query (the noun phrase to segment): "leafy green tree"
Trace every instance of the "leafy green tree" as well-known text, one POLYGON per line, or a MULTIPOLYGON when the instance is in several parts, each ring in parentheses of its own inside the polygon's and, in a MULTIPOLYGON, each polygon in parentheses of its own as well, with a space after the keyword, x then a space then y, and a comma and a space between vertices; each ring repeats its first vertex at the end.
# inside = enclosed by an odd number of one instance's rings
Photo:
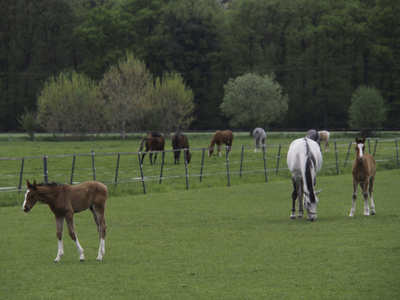
POLYGON ((79 22, 75 12, 82 8, 82 1, 76 0, 39 0, 35 1, 15 0, 1 0, 0 5, 0 97, 1 101, 0 120, 0 130, 15 130, 18 126, 18 116, 23 115, 25 106, 29 110, 34 110, 38 90, 42 89, 44 80, 52 74, 57 74, 62 70, 74 64, 74 46, 71 40, 72 29, 79 22))
POLYGON ((77 45, 80 56, 81 62, 77 68, 94 78, 100 78, 110 65, 117 64, 119 59, 124 56, 126 50, 133 41, 133 34, 129 30, 129 26, 126 20, 121 17, 122 11, 118 9, 118 6, 112 6, 107 0, 105 5, 97 5, 86 13, 84 22, 75 28, 72 36, 77 45))
POLYGON ((108 117, 113 127, 121 131, 121 138, 125 139, 126 126, 130 122, 136 129, 140 129, 140 124, 143 122, 145 109, 145 100, 149 92, 149 88, 152 84, 152 76, 146 67, 145 62, 135 59, 133 52, 127 52, 126 56, 120 60, 118 64, 111 66, 105 74, 101 84, 101 88, 107 102, 106 106, 108 113, 108 117))
POLYGON ((106 124, 105 119, 104 100, 101 96, 99 86, 87 76, 78 74, 74 72, 62 72, 57 76, 52 76, 46 82, 38 97, 38 114, 37 118, 39 123, 49 132, 55 134, 63 132, 66 133, 71 133, 75 135, 87 132, 98 132, 104 129, 106 124))
POLYGON ((288 109, 288 103, 289 99, 287 95, 283 94, 281 85, 275 81, 274 74, 261 76, 253 73, 247 73, 234 79, 230 79, 228 83, 224 86, 225 94, 223 101, 220 107, 221 111, 230 119, 230 125, 237 128, 246 128, 251 131, 256 127, 268 128, 271 123, 279 121, 286 113, 288 109))
POLYGON ((149 104, 149 113, 151 122, 148 127, 162 132, 167 136, 169 136, 171 132, 187 128, 194 121, 193 112, 195 108, 193 91, 186 85, 182 75, 175 73, 167 73, 156 79, 154 87, 151 92, 149 104))
POLYGON ((379 91, 374 88, 365 86, 359 86, 355 91, 352 96, 351 101, 351 105, 349 109, 349 124, 351 128, 356 129, 361 129, 363 133, 368 134, 373 129, 378 129, 382 128, 382 126, 386 119, 386 108, 382 97, 379 91))

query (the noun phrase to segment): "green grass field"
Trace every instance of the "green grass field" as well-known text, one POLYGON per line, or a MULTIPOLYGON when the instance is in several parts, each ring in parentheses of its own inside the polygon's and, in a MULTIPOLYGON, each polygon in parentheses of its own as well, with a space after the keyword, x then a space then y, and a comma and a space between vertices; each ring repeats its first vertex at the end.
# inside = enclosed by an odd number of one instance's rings
POLYGON ((311 223, 305 219, 289 220, 291 205, 291 179, 237 185, 165 192, 126 196, 111 196, 108 201, 106 215, 107 225, 106 254, 102 262, 96 262, 99 240, 91 214, 87 211, 76 215, 75 224, 80 242, 85 250, 86 261, 80 263, 75 245, 64 230, 64 255, 60 263, 53 263, 57 250, 54 216, 46 205, 37 204, 27 216, 20 208, 23 194, 18 201, 18 206, 0 207, 0 299, 9 299, 233 299, 398 299, 400 292, 400 221, 398 204, 400 169, 377 172, 374 196, 377 215, 363 217, 363 202, 359 196, 354 219, 348 217, 352 199, 352 179, 350 173, 334 176, 318 176, 317 188, 324 189, 319 196, 318 221, 311 223))
MULTIPOLYGON (((125 140, 118 139, 83 141, 50 141, 44 140, 32 142, 20 139, 6 140, 4 135, 0 135, 0 202, 0 206, 12 206, 18 204, 18 187, 21 179, 21 193, 25 191, 26 180, 44 182, 43 156, 47 154, 48 180, 63 183, 70 183, 74 155, 76 155, 73 177, 74 183, 93 180, 92 161, 91 152, 95 153, 96 180, 107 183, 111 196, 139 195, 144 193, 137 151, 143 137, 137 136, 129 137, 125 140), (114 188, 118 153, 121 153, 119 164, 117 188, 114 188), (20 175, 22 158, 25 158, 22 179, 20 175)), ((192 160, 188 167, 188 189, 199 189, 231 185, 235 186, 245 184, 266 182, 262 153, 254 153, 253 140, 247 132, 236 132, 229 161, 230 176, 228 181, 225 151, 221 157, 207 157, 207 150, 203 158, 203 151, 209 144, 213 133, 187 133, 189 138, 192 160)), ((144 158, 143 169, 147 193, 160 193, 186 189, 186 174, 182 157, 180 166, 174 164, 171 140, 166 138, 165 162, 161 173, 162 154, 158 154, 157 165, 149 165, 149 154, 144 158)), ((286 180, 291 177, 286 164, 286 156, 290 142, 305 135, 301 132, 287 133, 268 133, 266 156, 269 182, 286 180)), ((323 165, 319 176, 342 174, 349 174, 354 156, 353 146, 349 152, 349 144, 355 140, 340 132, 333 132, 331 137, 330 152, 323 152, 323 165), (335 140, 337 140, 337 149, 335 149, 335 140)), ((378 171, 398 168, 395 139, 391 136, 378 139, 371 139, 370 144, 371 153, 375 153, 378 171)))

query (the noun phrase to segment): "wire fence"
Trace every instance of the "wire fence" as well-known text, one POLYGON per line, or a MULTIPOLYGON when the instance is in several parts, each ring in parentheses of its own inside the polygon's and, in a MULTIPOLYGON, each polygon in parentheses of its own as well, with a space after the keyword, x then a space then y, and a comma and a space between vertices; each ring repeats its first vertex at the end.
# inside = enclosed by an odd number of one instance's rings
MULTIPOLYGON (((90 180, 96 180, 116 188, 122 185, 134 185, 141 188, 146 195, 150 183, 167 184, 177 179, 181 183, 183 181, 187 190, 195 183, 200 184, 210 177, 224 178, 227 186, 232 185, 232 178, 239 180, 256 177, 260 180, 268 182, 271 177, 289 177, 290 173, 287 168, 286 159, 289 144, 265 144, 259 152, 255 152, 254 146, 243 146, 221 147, 221 156, 208 157, 208 148, 189 148, 195 158, 188 165, 186 157, 186 151, 182 151, 180 164, 174 164, 173 152, 181 150, 171 150, 147 152, 101 153, 95 153, 77 154, 11 158, 7 157, 0 158, 0 194, 25 191, 25 179, 47 182, 53 181, 68 184, 75 184, 90 180), (147 157, 151 154, 159 156, 155 164, 150 164, 147 157), (143 154, 147 156, 142 161, 143 154)), ((328 175, 337 175, 342 173, 349 172, 354 158, 353 144, 351 140, 334 140, 328 153, 321 144, 321 150, 323 154, 323 165, 320 173, 324 173, 328 175)), ((375 157, 378 169, 391 169, 400 167, 398 143, 398 138, 368 139, 366 143, 366 152, 371 154, 375 157)))

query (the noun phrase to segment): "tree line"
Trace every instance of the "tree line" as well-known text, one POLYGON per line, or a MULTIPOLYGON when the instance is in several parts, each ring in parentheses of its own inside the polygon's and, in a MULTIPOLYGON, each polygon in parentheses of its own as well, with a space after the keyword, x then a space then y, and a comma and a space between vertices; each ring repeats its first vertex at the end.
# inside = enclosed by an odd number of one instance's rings
MULTIPOLYGON (((106 83, 110 83, 121 70, 117 65, 125 59, 127 51, 144 64, 153 82, 153 91, 144 98, 138 93, 137 99, 148 99, 141 104, 149 106, 161 96, 163 75, 169 74, 193 92, 193 111, 186 121, 192 129, 213 129, 239 126, 226 106, 232 81, 248 74, 257 74, 261 79, 270 74, 282 88, 281 93, 285 114, 265 125, 274 128, 334 128, 356 126, 350 114, 358 112, 351 106, 356 90, 363 86, 381 95, 386 117, 378 125, 391 128, 400 127, 400 74, 399 70, 400 32, 400 8, 395 0, 238 0, 232 1, 210 0, 93 0, 89 1, 69 0, 2 0, 0 6, 0 131, 21 130, 21 116, 39 113, 39 100, 49 86, 49 79, 61 81, 71 75, 89 85, 95 86, 108 95, 109 104, 122 100, 116 97, 111 101, 113 92, 106 83)), ((131 119, 123 125, 128 130, 150 125, 144 122, 148 110, 142 109, 136 120, 131 119)), ((96 92, 87 90, 74 98, 70 105, 89 105, 96 92)), ((109 122, 123 122, 124 116, 111 118, 118 106, 104 104, 109 122)), ((93 109, 84 109, 92 120, 105 118, 93 109)), ((69 130, 79 130, 80 118, 70 120, 69 130)), ((160 107, 151 124, 164 120, 163 111, 160 107)), ((136 81, 126 86, 133 90, 139 88, 136 81)), ((126 108, 119 111, 127 114, 130 109, 126 108)), ((250 101, 244 95, 241 101, 250 101)), ((23 122, 29 122, 29 118, 22 118, 23 122)), ((254 126, 249 123, 240 126, 254 126)))

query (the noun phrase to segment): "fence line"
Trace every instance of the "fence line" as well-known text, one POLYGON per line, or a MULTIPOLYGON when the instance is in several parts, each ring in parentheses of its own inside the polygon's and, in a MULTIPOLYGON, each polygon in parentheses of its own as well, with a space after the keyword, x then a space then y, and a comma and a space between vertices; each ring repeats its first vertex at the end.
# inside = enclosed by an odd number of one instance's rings
MULTIPOLYGON (((72 164, 69 183, 73 184, 76 177, 81 175, 89 180, 99 178, 97 175, 109 174, 114 176, 112 180, 100 180, 107 184, 113 184, 116 188, 118 183, 138 182, 142 182, 143 193, 147 193, 146 186, 146 182, 154 180, 158 180, 160 185, 165 179, 185 178, 186 184, 186 189, 189 189, 190 178, 198 177, 200 183, 204 177, 214 175, 227 175, 227 185, 231 186, 231 176, 238 174, 240 178, 245 174, 259 173, 264 172, 265 182, 268 182, 268 176, 272 171, 276 175, 282 171, 287 170, 287 167, 280 166, 280 162, 287 154, 281 149, 288 149, 288 144, 267 144, 262 147, 262 158, 245 154, 245 150, 249 149, 253 150, 255 146, 237 146, 225 147, 226 155, 225 162, 219 161, 216 164, 215 161, 205 163, 205 150, 209 148, 190 148, 190 151, 201 153, 201 162, 200 166, 192 163, 190 167, 187 162, 186 149, 145 152, 146 154, 153 153, 162 153, 162 159, 161 166, 157 165, 149 165, 143 166, 143 162, 141 156, 144 152, 106 153, 101 153, 77 154, 28 157, 13 158, 7 157, 0 158, 0 162, 4 161, 21 160, 21 164, 18 181, 18 186, 0 186, 0 193, 21 191, 23 176, 33 176, 26 174, 26 160, 35 160, 39 159, 43 160, 42 172, 45 184, 49 181, 49 176, 55 177, 64 175, 54 171, 60 171, 64 172, 70 169, 57 169, 53 171, 49 173, 48 160, 53 159, 72 157, 72 164), (164 172, 168 172, 178 169, 173 165, 165 169, 165 156, 168 152, 183 151, 185 168, 184 175, 165 175, 164 172), (132 166, 121 166, 121 158, 137 155, 139 164, 140 175, 127 179, 123 177, 127 172, 122 169, 127 167, 132 171, 132 166), (109 171, 111 167, 103 166, 99 165, 95 160, 101 157, 110 157, 117 156, 117 161, 113 168, 116 171, 109 171), (91 157, 91 167, 82 168, 76 169, 76 157, 91 157), (208 171, 211 165, 214 168, 221 166, 220 171, 209 172, 205 173, 205 167, 208 171), (232 152, 236 153, 240 150, 240 155, 234 155, 240 160, 231 160, 232 152), (246 165, 253 164, 252 170, 244 170, 242 166, 246 165), (190 174, 189 170, 194 169, 199 166, 199 173, 190 174), (234 164, 240 164, 239 171, 232 170, 234 164), (153 175, 159 167, 159 175, 153 175), (82 170, 91 170, 84 174, 82 170), (271 168, 272 165, 277 167, 271 168)), ((368 139, 367 147, 367 151, 375 156, 380 155, 376 160, 378 164, 396 161, 398 167, 400 164, 398 146, 398 138, 393 139, 368 139)), ((333 141, 335 145, 334 152, 334 160, 325 161, 325 157, 322 169, 327 170, 335 169, 336 174, 340 174, 340 167, 343 163, 342 159, 345 155, 344 164, 343 168, 346 168, 351 148, 354 143, 347 140, 341 140, 337 139, 333 141)), ((17 176, 8 174, 8 178, 17 176)), ((324 157, 329 155, 323 152, 324 157)))

